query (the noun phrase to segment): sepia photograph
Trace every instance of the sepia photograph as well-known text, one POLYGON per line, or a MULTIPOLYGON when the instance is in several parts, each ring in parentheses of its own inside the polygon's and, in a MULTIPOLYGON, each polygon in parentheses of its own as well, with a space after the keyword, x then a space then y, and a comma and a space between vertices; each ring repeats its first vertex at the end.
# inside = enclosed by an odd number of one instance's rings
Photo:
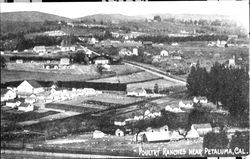
POLYGON ((1 76, 1 159, 21 159, 34 158, 38 159, 81 158, 188 158, 203 157, 212 158, 249 157, 249 82, 250 78, 249 63, 249 1, 200 1, 140 2, 74 2, 28 3, 0 3, 0 26, 1 76))

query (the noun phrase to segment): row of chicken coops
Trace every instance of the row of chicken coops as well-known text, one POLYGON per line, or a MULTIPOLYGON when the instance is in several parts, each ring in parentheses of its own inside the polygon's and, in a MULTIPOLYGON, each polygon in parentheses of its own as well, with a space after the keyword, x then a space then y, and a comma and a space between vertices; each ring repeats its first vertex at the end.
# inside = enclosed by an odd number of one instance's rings
POLYGON ((131 122, 140 120, 154 118, 159 117, 161 116, 161 112, 151 112, 148 110, 146 110, 144 114, 144 115, 135 116, 132 118, 128 118, 121 122, 119 121, 114 121, 114 125, 119 126, 125 126, 127 122, 131 122))
POLYGON ((54 100, 63 100, 70 99, 74 98, 78 96, 82 96, 95 95, 103 93, 101 91, 97 91, 92 88, 77 89, 73 88, 72 91, 66 90, 59 90, 51 89, 51 93, 49 97, 54 100))

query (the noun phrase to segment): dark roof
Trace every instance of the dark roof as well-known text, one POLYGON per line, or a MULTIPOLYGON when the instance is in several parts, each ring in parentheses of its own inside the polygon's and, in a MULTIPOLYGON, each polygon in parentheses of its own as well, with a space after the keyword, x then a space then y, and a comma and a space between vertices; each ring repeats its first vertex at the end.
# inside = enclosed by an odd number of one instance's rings
POLYGON ((37 81, 33 80, 27 80, 27 81, 32 87, 37 88, 42 87, 37 81))
POLYGON ((210 123, 205 123, 203 124, 193 124, 193 127, 196 129, 211 128, 212 128, 210 123))
POLYGON ((207 100, 207 97, 199 96, 194 98, 198 99, 196 100, 207 100))
POLYGON ((43 65, 45 66, 59 66, 59 64, 49 63, 45 64, 43 65))
POLYGON ((21 103, 19 107, 27 107, 31 104, 28 103, 21 103))
POLYGON ((95 59, 93 60, 110 60, 107 58, 103 57, 99 57, 95 59))
POLYGON ((8 89, 2 89, 1 87, 1 95, 7 94, 6 93, 10 90, 8 89))
POLYGON ((130 90, 127 91, 129 92, 133 92, 140 93, 144 93, 145 89, 143 88, 133 88, 130 90))
POLYGON ((99 56, 96 56, 92 58, 93 62, 95 60, 110 60, 110 57, 103 55, 99 56))
POLYGON ((143 44, 153 44, 153 42, 151 41, 143 41, 143 44))

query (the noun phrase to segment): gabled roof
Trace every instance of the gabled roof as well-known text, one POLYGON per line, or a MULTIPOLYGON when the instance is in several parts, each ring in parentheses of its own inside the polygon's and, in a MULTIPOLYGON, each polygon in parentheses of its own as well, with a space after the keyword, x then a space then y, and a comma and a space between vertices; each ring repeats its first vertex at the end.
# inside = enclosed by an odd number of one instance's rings
POLYGON ((196 98, 198 100, 207 100, 207 97, 201 96, 197 96, 199 97, 193 97, 196 98))
POLYGON ((153 44, 153 42, 151 41, 143 41, 143 44, 153 44))
POLYGON ((145 93, 145 89, 141 88, 133 88, 130 90, 128 90, 128 92, 132 92, 141 93, 145 93))
POLYGON ((34 48, 43 49, 45 49, 45 46, 34 46, 34 48))
POLYGON ((2 89, 1 87, 1 95, 7 94, 6 93, 10 90, 8 89, 2 89))
POLYGON ((191 101, 184 100, 182 101, 183 100, 179 101, 186 105, 189 104, 191 104, 192 106, 193 102, 191 101))
POLYGON ((170 132, 167 132, 163 131, 161 132, 146 132, 144 133, 146 138, 147 138, 147 141, 150 142, 163 141, 170 140, 170 132))
POLYGON ((33 80, 26 80, 33 88, 37 88, 42 87, 37 81, 33 80))
POLYGON ((18 106, 21 107, 27 107, 31 104, 27 103, 22 103, 18 106))
POLYGON ((94 61, 97 60, 109 60, 109 59, 103 56, 98 56, 100 57, 97 57, 93 59, 94 61))
POLYGON ((202 124, 192 124, 193 128, 196 129, 201 129, 208 128, 212 128, 210 123, 206 123, 202 124))
POLYGON ((76 45, 72 45, 68 44, 63 46, 61 47, 76 47, 76 45))

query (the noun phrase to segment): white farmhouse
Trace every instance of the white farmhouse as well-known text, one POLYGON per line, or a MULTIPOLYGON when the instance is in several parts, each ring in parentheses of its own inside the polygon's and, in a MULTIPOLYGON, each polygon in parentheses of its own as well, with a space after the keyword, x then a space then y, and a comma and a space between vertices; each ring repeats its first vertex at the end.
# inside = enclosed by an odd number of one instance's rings
POLYGON ((22 59, 18 59, 17 58, 16 63, 19 63, 17 64, 23 63, 23 60, 22 59))
POLYGON ((138 48, 133 48, 133 55, 139 56, 138 55, 138 48))
POLYGON ((134 88, 136 89, 129 90, 127 91, 127 95, 130 96, 146 96, 147 94, 146 90, 142 88, 134 88))
POLYGON ((76 46, 74 45, 66 45, 68 46, 63 46, 61 47, 61 51, 65 52, 70 51, 76 51, 76 46))
POLYGON ((114 125, 119 126, 125 126, 126 124, 126 122, 125 121, 121 122, 123 121, 114 121, 114 125))
POLYGON ((178 46, 180 44, 176 43, 173 43, 170 45, 174 46, 178 46))
POLYGON ((101 93, 101 92, 94 90, 96 89, 90 88, 84 88, 82 91, 83 94, 86 95, 95 95, 101 93))
POLYGON ((199 103, 204 104, 208 103, 208 101, 206 97, 202 97, 198 96, 200 97, 194 97, 193 100, 194 103, 199 103))
POLYGON ((201 124, 192 124, 191 129, 191 130, 194 129, 197 131, 200 136, 202 136, 206 134, 207 134, 207 133, 212 131, 212 128, 210 123, 205 123, 201 124))
POLYGON ((45 46, 35 46, 33 49, 34 52, 39 53, 45 53, 46 51, 46 50, 45 46))
POLYGON ((109 64, 109 59, 108 59, 104 57, 98 57, 94 59, 94 62, 96 65, 101 64, 102 65, 109 64))
POLYGON ((185 108, 189 109, 193 108, 193 103, 191 102, 180 101, 179 104, 180 109, 181 108, 185 108))
POLYGON ((118 129, 115 131, 115 135, 118 136, 124 136, 124 132, 122 130, 118 129))
POLYGON ((19 111, 29 112, 34 110, 34 105, 33 105, 29 103, 21 103, 18 108, 19 111))
POLYGON ((102 138, 106 135, 104 133, 98 130, 95 130, 93 133, 93 137, 94 139, 98 138, 102 138))
POLYGON ((8 89, 1 89, 1 99, 2 103, 4 101, 6 101, 16 98, 16 92, 14 90, 8 89))
POLYGON ((124 48, 119 51, 119 55, 123 56, 127 55, 125 56, 132 56, 133 53, 129 50, 125 48, 124 48))
POLYGON ((16 101, 12 100, 13 101, 7 101, 6 104, 7 107, 14 108, 18 107, 21 103, 20 101, 16 101))
POLYGON ((191 127, 191 128, 190 132, 189 130, 186 136, 186 138, 190 139, 199 138, 199 134, 197 130, 191 127))
POLYGON ((70 59, 68 58, 61 58, 60 61, 60 65, 70 65, 70 59))
POLYGON ((24 80, 17 88, 17 93, 20 94, 36 94, 44 91, 44 89, 39 83, 34 80, 24 80))
POLYGON ((160 52, 160 56, 164 56, 162 57, 167 56, 170 54, 166 51, 166 50, 163 50, 160 52))

